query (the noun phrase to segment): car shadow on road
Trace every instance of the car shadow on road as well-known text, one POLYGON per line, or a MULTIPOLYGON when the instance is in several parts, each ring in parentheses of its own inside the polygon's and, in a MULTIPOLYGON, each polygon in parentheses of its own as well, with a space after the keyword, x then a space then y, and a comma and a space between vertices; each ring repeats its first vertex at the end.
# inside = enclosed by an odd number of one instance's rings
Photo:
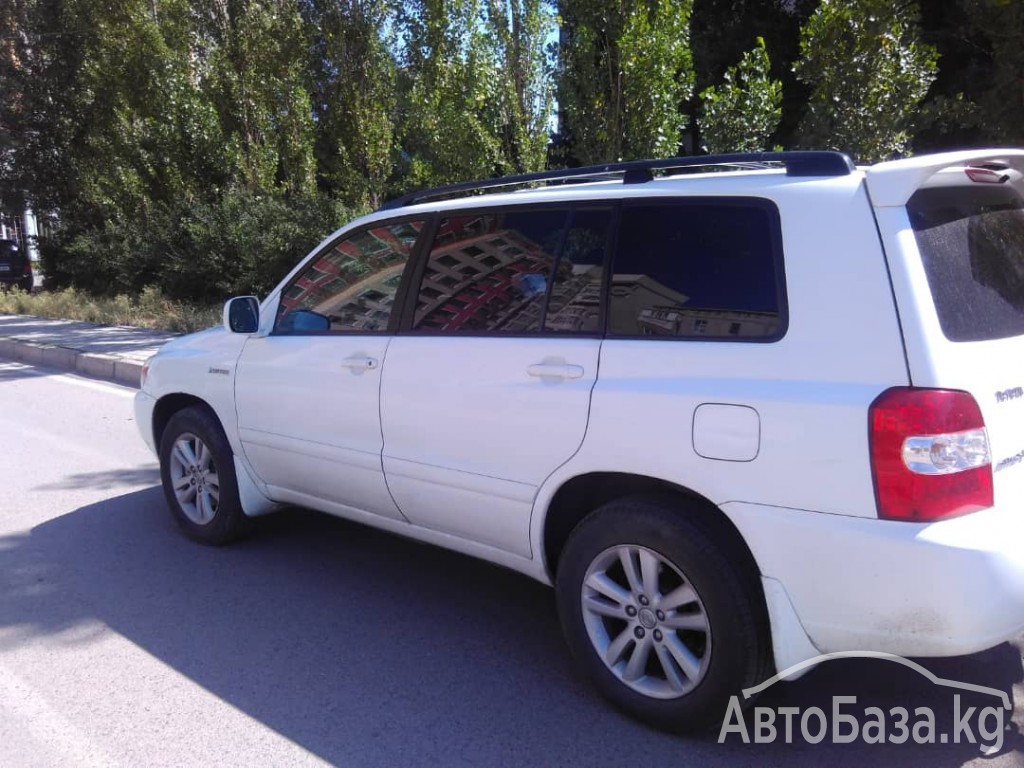
MULTIPOLYGON (((352 765, 611 765, 717 763, 749 765, 889 764, 956 767, 979 756, 977 745, 745 744, 734 738, 720 745, 716 735, 687 739, 654 732, 611 710, 574 674, 561 639, 551 590, 518 575, 470 558, 321 515, 294 509, 260 521, 256 536, 228 548, 194 545, 179 534, 166 511, 159 487, 153 487, 90 505, 0 542, 0 624, 22 643, 99 621, 230 704, 327 761, 352 765)), ((796 683, 772 686, 759 703, 765 706, 826 706, 832 693, 857 695, 862 705, 944 706, 949 697, 912 671, 860 660, 829 663, 796 683)), ((1021 677, 1020 652, 1007 644, 935 673, 1011 691, 1021 677)), ((1020 742, 1008 739, 1001 758, 1015 759, 1020 742)))

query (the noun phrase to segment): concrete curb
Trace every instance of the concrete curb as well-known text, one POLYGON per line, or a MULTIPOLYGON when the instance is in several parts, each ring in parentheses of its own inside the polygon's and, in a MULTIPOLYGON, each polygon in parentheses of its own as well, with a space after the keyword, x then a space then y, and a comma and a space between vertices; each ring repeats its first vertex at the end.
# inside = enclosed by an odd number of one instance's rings
POLYGON ((136 388, 140 387, 141 373, 144 363, 107 355, 83 352, 75 349, 60 346, 40 344, 9 337, 0 339, 0 356, 30 364, 70 371, 136 388))

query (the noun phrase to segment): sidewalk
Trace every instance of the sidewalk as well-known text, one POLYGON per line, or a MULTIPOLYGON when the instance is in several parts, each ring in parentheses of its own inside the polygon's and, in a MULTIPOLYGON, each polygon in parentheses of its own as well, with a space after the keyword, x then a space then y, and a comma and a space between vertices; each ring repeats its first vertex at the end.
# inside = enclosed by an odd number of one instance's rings
POLYGON ((179 334, 128 327, 99 325, 75 321, 53 320, 24 315, 0 315, 0 359, 12 359, 35 365, 72 371, 138 388, 143 363, 165 343, 179 334))

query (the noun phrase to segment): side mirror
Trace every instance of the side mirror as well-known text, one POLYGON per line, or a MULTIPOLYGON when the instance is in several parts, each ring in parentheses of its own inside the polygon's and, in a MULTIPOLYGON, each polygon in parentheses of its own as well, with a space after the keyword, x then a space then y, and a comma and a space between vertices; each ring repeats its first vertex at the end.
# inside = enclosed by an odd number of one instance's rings
POLYGON ((225 305, 223 315, 223 323, 228 332, 248 334, 257 332, 259 328, 259 302, 256 296, 244 296, 230 299, 225 305))

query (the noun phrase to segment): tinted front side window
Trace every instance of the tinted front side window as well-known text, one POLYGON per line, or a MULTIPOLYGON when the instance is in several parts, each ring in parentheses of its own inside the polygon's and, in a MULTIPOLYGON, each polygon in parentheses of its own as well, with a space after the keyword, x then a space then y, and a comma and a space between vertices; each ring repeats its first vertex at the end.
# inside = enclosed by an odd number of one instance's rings
POLYGON ((776 218, 766 206, 735 202, 680 203, 656 203, 624 206, 614 262, 611 290, 609 330, 612 335, 705 338, 726 340, 778 338, 784 332, 776 218))
POLYGON ((544 305, 557 256, 563 240, 569 213, 566 209, 557 210, 507 211, 462 214, 441 218, 417 298, 413 329, 451 332, 519 334, 539 332, 544 305))
POLYGON ((958 342, 996 339, 1024 334, 1024 201, 1011 187, 975 185, 924 189, 914 193, 907 207, 943 333, 949 340, 958 342))
POLYGON ((422 226, 419 220, 370 228, 343 239, 311 262, 291 285, 283 292, 274 333, 298 333, 324 331, 374 332, 387 331, 396 294, 408 259, 422 226))

